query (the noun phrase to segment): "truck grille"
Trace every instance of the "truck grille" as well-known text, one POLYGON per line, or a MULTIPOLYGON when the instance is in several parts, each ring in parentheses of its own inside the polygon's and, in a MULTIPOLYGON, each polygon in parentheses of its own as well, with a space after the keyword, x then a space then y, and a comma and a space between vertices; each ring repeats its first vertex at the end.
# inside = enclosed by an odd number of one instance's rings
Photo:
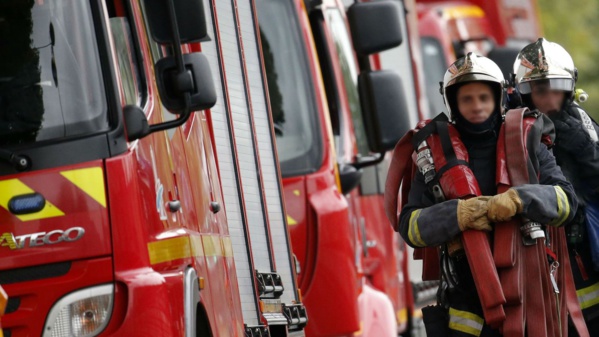
POLYGON ((0 284, 4 285, 21 282, 30 281, 59 276, 66 275, 69 271, 71 267, 71 262, 59 262, 61 263, 56 263, 38 266, 28 267, 3 271, 0 271, 0 284))

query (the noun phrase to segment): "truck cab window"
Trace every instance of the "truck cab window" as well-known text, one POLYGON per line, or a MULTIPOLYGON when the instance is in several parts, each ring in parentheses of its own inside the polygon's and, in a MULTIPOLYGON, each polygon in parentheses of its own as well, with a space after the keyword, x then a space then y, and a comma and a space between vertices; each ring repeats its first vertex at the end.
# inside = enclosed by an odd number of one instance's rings
MULTIPOLYGON (((148 20, 147 12, 144 1, 141 1, 140 4, 144 21, 144 25, 146 32, 147 36, 149 37, 148 41, 152 62, 150 63, 155 64, 161 59, 165 57, 174 55, 174 50, 172 46, 168 45, 161 45, 156 42, 152 37, 150 27, 148 20)), ((177 115, 170 112, 168 110, 162 103, 159 95, 155 95, 154 98, 159 105, 163 122, 170 121, 177 119, 177 115)), ((170 140, 174 138, 177 129, 173 128, 165 130, 170 140)))
POLYGON ((260 31, 265 65, 276 138, 278 154, 283 177, 300 175, 316 171, 321 166, 322 156, 320 135, 315 104, 315 99, 308 61, 294 7, 293 1, 267 0, 257 0, 257 5, 260 27, 260 31))
POLYGON ((345 91, 348 101, 353 123, 358 149, 359 155, 368 155, 370 151, 368 145, 362 115, 357 85, 357 77, 358 75, 352 46, 344 19, 342 15, 338 9, 331 9, 326 12, 327 20, 335 45, 335 51, 338 56, 344 83, 345 91))
POLYGON ((134 18, 128 13, 131 13, 131 3, 120 0, 110 0, 105 3, 109 14, 110 33, 111 33, 118 65, 119 80, 122 88, 122 105, 134 105, 143 106, 147 98, 147 88, 143 68, 139 61, 141 58, 141 51, 138 46, 140 45, 137 32, 132 24, 134 18))
POLYGON ((342 96, 337 85, 334 71, 334 67, 331 53, 327 42, 326 26, 321 11, 314 11, 310 14, 310 20, 314 41, 318 55, 320 68, 322 75, 322 79, 325 89, 331 124, 338 161, 345 156, 345 135, 342 136, 342 132, 347 132, 345 128, 346 121, 343 115, 341 100, 342 96))
POLYGON ((94 19, 88 1, 57 0, 36 1, 32 0, 20 0, 18 1, 1 1, 0 6, 0 106, 0 146, 26 145, 39 141, 53 140, 74 136, 83 136, 108 130, 109 126, 105 94, 94 27, 94 19))
POLYGON ((447 65, 441 45, 438 40, 432 37, 421 37, 421 43, 423 62, 426 66, 424 67, 425 83, 427 96, 429 103, 429 109, 432 115, 434 116, 446 110, 443 100, 443 98, 439 91, 439 84, 443 79, 443 75, 445 72, 447 65))
POLYGON ((141 92, 144 92, 140 78, 138 63, 129 23, 127 17, 114 17, 110 19, 110 26, 117 58, 119 75, 124 97, 123 105, 141 105, 143 97, 141 92))

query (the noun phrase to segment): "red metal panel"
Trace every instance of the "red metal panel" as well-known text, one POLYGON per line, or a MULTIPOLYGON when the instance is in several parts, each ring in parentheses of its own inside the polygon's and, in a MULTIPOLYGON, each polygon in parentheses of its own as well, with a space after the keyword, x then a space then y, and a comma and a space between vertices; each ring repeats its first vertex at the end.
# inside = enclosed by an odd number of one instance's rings
POLYGON ((315 173, 296 178, 287 178, 283 180, 287 210, 295 224, 290 225, 290 232, 293 248, 300 263, 300 286, 310 319, 305 331, 307 336, 330 336, 349 335, 360 329, 357 304, 359 278, 356 271, 354 244, 355 237, 350 219, 347 201, 337 190, 335 151, 331 137, 329 113, 309 21, 301 0, 295 1, 307 53, 310 59, 309 63, 320 121, 324 146, 322 167, 315 173), (298 203, 299 197, 304 199, 298 203))
POLYGON ((301 272, 298 276, 298 284, 302 289, 306 289, 305 280, 311 279, 314 266, 314 261, 316 257, 316 252, 310 249, 306 243, 316 240, 315 232, 309 224, 315 220, 313 219, 308 220, 307 197, 305 187, 305 176, 287 178, 283 180, 284 188, 284 199, 286 202, 286 209, 287 221, 289 228, 291 243, 295 255, 299 262, 301 272))
MULTIPOLYGON (((148 326, 147 334, 172 335, 184 334, 183 295, 183 282, 181 274, 187 266, 193 266, 205 282, 200 298, 205 306, 215 336, 234 336, 243 334, 243 324, 239 313, 239 296, 234 296, 237 285, 231 258, 222 256, 221 235, 227 235, 226 221, 223 216, 214 216, 209 208, 214 194, 211 185, 219 183, 218 179, 212 177, 215 167, 212 146, 204 139, 210 135, 206 130, 204 115, 200 115, 187 122, 184 127, 173 130, 171 138, 164 132, 154 134, 139 141, 127 156, 108 160, 110 194, 116 196, 111 208, 113 212, 113 234, 116 277, 125 285, 129 300, 124 324, 116 334, 125 336, 140 334, 139 325, 148 326), (153 245, 179 238, 195 241, 195 246, 189 251, 152 263, 151 259, 153 245), (173 199, 181 202, 182 210, 171 214, 165 204, 173 199), (212 242, 210 249, 205 249, 201 234, 212 242), (144 317, 145 310, 154 310, 155 314, 144 317), (167 311, 163 303, 169 303, 167 311), (207 251, 211 251, 209 256, 204 256, 207 251)), ((152 59, 138 6, 133 6, 144 57, 147 74, 153 74, 152 59)), ((150 94, 147 115, 151 116, 151 123, 162 122, 162 113, 159 98, 151 94, 158 92, 154 81, 150 78, 148 82, 150 94)))
POLYGON ((373 287, 385 293, 393 304, 399 331, 405 331, 407 327, 407 315, 413 311, 413 301, 407 295, 411 288, 407 264, 405 244, 389 224, 383 211, 383 195, 373 195, 371 196, 361 196, 360 200, 362 209, 369 211, 364 212, 366 227, 366 239, 374 245, 368 249, 364 265, 365 274, 373 287))
POLYGON ((10 329, 12 337, 38 336, 42 334, 46 316, 53 305, 63 296, 75 290, 91 286, 112 282, 112 267, 110 258, 99 258, 97 259, 79 260, 73 261, 67 274, 49 279, 44 279, 3 285, 10 299, 19 299, 20 303, 17 310, 2 317, 2 329, 10 329))
MULTIPOLYGON (((354 242, 355 238, 348 221, 349 217, 346 199, 333 187, 315 189, 308 192, 309 203, 315 214, 315 221, 309 225, 316 227, 317 235, 315 249, 317 256, 312 277, 309 281, 308 286, 302 289, 303 297, 311 320, 306 329, 306 335, 311 336, 330 336, 346 334, 351 334, 359 329, 357 306, 357 298, 359 294, 358 281, 356 274, 354 242)), ((318 183, 317 177, 309 177, 318 183)))
MULTIPOLYGON (((47 217, 43 213, 33 213, 38 219, 32 220, 9 213, 4 204, 0 213, 0 221, 3 225, 0 242, 0 270, 5 270, 49 263, 110 255, 110 247, 107 209, 82 189, 64 177, 62 173, 93 169, 98 179, 90 182, 104 194, 102 162, 101 161, 47 170, 24 173, 18 175, 4 176, 0 179, 0 193, 6 202, 13 197, 34 192, 41 194, 57 213, 48 213, 47 217), (72 228, 82 228, 81 238, 75 240, 62 240, 56 230, 66 231, 72 228), (31 240, 32 235, 37 233, 38 239, 31 240), (41 238, 48 234, 45 244, 41 238), (23 247, 17 249, 13 244, 23 247)), ((76 232, 70 236, 75 239, 76 232)))
POLYGON ((126 310, 125 316, 117 317, 118 321, 108 326, 105 335, 124 337, 129 336, 151 335, 164 336, 183 336, 185 332, 184 323, 183 303, 182 274, 178 272, 160 274, 149 268, 136 270, 132 272, 123 274, 123 281, 127 286, 126 290, 127 300, 115 302, 115 310, 121 312, 126 310))

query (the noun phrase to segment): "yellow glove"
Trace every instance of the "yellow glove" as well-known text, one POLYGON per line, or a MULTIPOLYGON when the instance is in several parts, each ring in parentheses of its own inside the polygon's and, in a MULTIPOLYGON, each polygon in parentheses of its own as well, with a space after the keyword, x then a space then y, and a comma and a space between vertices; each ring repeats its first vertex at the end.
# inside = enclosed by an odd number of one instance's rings
POLYGON ((492 228, 487 218, 488 208, 488 202, 491 197, 485 196, 479 196, 481 197, 476 197, 465 200, 458 200, 457 215, 458 221, 458 225, 461 231, 464 231, 468 229, 483 230, 490 231, 492 228))
POLYGON ((523 208, 523 203, 518 194, 516 190, 510 188, 505 192, 494 196, 489 200, 488 205, 488 209, 487 216, 490 221, 495 222, 500 222, 509 220, 517 214, 522 212, 523 208))

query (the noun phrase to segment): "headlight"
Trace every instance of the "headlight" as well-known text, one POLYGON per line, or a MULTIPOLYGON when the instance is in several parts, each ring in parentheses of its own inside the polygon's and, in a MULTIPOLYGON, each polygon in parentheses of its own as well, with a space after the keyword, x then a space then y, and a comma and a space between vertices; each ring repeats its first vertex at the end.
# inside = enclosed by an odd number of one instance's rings
POLYGON ((114 292, 114 285, 103 285, 73 292, 59 300, 52 308, 47 318, 43 336, 46 337, 82 337, 95 336, 101 332, 106 326, 110 319, 113 304, 114 292))

